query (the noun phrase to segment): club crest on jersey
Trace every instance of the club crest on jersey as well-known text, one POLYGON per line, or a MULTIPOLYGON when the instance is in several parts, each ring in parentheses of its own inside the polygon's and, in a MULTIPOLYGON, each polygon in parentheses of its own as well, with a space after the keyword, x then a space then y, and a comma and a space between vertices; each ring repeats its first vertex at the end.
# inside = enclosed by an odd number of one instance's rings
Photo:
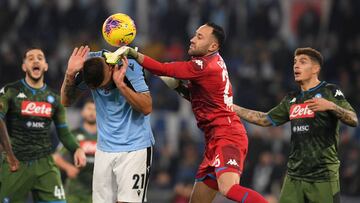
POLYGON ((51 117, 52 110, 52 106, 50 103, 44 102, 23 101, 22 101, 21 106, 21 114, 23 115, 41 117, 51 117))
POLYGON ((316 93, 318 94, 315 94, 314 98, 322 98, 322 94, 320 93, 316 93))
POLYGON ((308 108, 308 104, 304 104, 305 103, 301 104, 295 104, 290 107, 290 114, 289 118, 290 120, 302 118, 311 118, 315 117, 315 113, 311 110, 308 108))
POLYGON ((47 100, 49 103, 53 103, 55 101, 55 97, 51 95, 49 95, 47 96, 47 100))

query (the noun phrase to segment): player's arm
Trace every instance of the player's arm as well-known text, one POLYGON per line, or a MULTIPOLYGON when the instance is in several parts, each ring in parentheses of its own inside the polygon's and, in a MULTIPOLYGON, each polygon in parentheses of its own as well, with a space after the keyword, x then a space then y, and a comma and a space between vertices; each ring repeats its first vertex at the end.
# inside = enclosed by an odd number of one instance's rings
POLYGON ((197 78, 202 76, 204 72, 203 69, 203 61, 199 60, 191 61, 183 61, 167 63, 162 63, 154 59, 139 52, 132 48, 127 46, 123 46, 117 50, 113 53, 109 53, 105 56, 108 63, 113 63, 117 61, 122 56, 130 57, 134 59, 146 69, 153 74, 161 76, 167 76, 185 80, 197 78))
POLYGON ((0 119, 0 136, 1 144, 3 147, 4 151, 5 151, 7 156, 7 160, 10 166, 10 170, 14 172, 18 170, 19 166, 19 162, 15 156, 13 152, 11 147, 7 129, 4 121, 1 117, 0 119))
POLYGON ((76 86, 75 77, 81 70, 83 67, 84 62, 90 50, 87 46, 83 47, 82 45, 80 48, 75 47, 77 48, 74 49, 72 54, 69 59, 67 68, 63 83, 61 89, 61 103, 65 106, 69 106, 74 103, 79 96, 80 96, 81 92, 76 86))
MULTIPOLYGON (((355 111, 347 109, 339 105, 332 101, 322 98, 314 98, 309 100, 305 101, 308 105, 309 109, 315 112, 329 111, 334 114, 337 118, 345 124, 350 126, 355 127, 358 125, 358 119, 356 114, 355 111)), ((343 98, 342 100, 345 102, 343 102, 339 104, 345 103, 346 106, 349 106, 347 102, 346 103, 343 98)), ((347 107, 351 109, 353 108, 349 107, 347 107)))
POLYGON ((59 104, 53 117, 57 133, 59 139, 66 149, 70 151, 72 153, 74 153, 74 163, 76 167, 82 167, 86 165, 86 157, 85 153, 81 148, 75 137, 70 131, 67 125, 66 120, 66 115, 64 106, 61 104, 59 104))
POLYGON ((52 156, 56 165, 62 170, 66 172, 68 178, 76 178, 77 174, 79 173, 79 169, 71 163, 65 160, 62 156, 60 152, 55 152, 52 156))
POLYGON ((272 124, 268 118, 268 114, 264 112, 257 111, 244 108, 234 104, 233 107, 233 108, 236 113, 240 118, 245 120, 251 123, 265 127, 273 125, 272 124))
POLYGON ((160 76, 159 78, 171 89, 175 90, 178 94, 187 100, 190 100, 190 93, 188 87, 184 85, 182 81, 175 78, 164 76, 160 76))
POLYGON ((10 91, 5 87, 3 87, 0 91, 0 141, 4 151, 6 152, 7 156, 7 162, 9 163, 10 167, 10 171, 17 171, 19 167, 19 162, 15 156, 12 150, 10 139, 8 133, 8 132, 4 118, 8 111, 8 105, 10 101, 11 96, 12 96, 10 91))
POLYGON ((136 110, 146 115, 150 114, 152 111, 152 100, 151 96, 149 92, 142 93, 140 92, 136 92, 130 88, 128 86, 124 81, 125 76, 127 68, 128 68, 128 62, 127 58, 122 58, 122 64, 120 68, 118 65, 115 65, 113 73, 113 80, 119 90, 126 99, 129 104, 136 110))

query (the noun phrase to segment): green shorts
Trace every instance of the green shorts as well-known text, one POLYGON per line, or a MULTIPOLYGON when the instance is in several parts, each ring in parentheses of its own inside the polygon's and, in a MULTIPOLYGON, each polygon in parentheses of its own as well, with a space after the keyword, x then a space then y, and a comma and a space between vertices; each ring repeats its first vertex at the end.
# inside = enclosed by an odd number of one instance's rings
POLYGON ((42 158, 37 160, 31 161, 21 161, 19 169, 17 172, 10 172, 8 164, 5 159, 2 161, 0 179, 1 186, 0 189, 0 202, 21 203, 25 203, 29 193, 31 190, 34 202, 49 203, 66 203, 64 189, 61 181, 60 174, 59 170, 52 159, 51 155, 42 158))
POLYGON ((339 181, 317 182, 310 182, 299 180, 286 176, 283 184, 282 189, 280 194, 279 203, 340 203, 340 186, 339 181))

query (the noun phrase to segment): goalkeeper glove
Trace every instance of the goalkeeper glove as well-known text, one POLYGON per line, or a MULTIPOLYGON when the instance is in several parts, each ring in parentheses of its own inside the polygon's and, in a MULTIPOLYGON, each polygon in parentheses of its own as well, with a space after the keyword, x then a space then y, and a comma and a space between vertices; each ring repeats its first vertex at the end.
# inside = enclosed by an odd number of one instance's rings
POLYGON ((117 64, 121 57, 122 56, 130 57, 136 59, 138 58, 137 46, 135 49, 127 46, 122 46, 114 52, 105 52, 104 54, 106 61, 106 63, 113 65, 117 64))

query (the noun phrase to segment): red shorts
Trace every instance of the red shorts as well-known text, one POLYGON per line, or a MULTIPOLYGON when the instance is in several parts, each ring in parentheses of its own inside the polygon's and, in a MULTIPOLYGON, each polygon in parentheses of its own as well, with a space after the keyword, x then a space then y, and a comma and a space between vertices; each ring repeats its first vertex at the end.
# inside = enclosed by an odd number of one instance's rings
POLYGON ((233 172, 242 175, 243 165, 246 157, 248 146, 247 138, 246 134, 240 136, 235 139, 228 139, 224 137, 213 140, 207 144, 205 151, 204 158, 198 169, 196 176, 196 181, 202 181, 211 188, 218 190, 217 179, 222 174, 226 172, 233 172))

